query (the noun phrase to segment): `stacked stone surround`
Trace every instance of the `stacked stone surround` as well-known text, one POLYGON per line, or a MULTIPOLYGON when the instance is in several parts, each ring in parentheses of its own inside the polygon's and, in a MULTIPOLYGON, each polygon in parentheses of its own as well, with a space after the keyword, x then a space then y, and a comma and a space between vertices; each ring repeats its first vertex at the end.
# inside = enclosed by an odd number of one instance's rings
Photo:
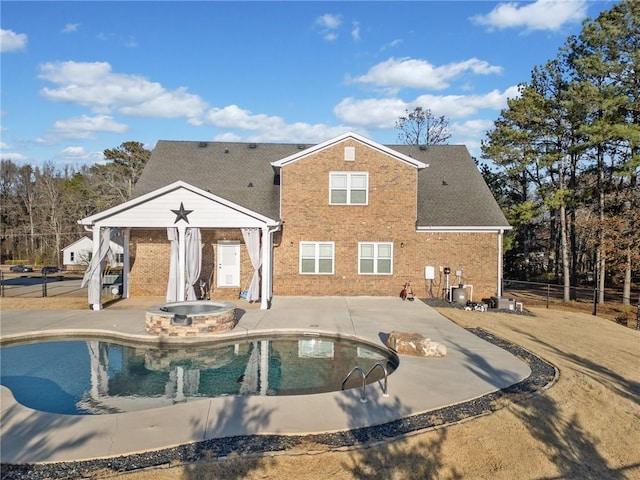
POLYGON ((163 312, 156 309, 151 309, 146 312, 145 317, 145 329, 148 334, 157 336, 178 337, 193 337, 216 334, 228 331, 232 329, 237 325, 235 307, 231 307, 226 310, 209 314, 202 313, 190 316, 192 323, 187 326, 171 324, 174 314, 167 312, 163 312))

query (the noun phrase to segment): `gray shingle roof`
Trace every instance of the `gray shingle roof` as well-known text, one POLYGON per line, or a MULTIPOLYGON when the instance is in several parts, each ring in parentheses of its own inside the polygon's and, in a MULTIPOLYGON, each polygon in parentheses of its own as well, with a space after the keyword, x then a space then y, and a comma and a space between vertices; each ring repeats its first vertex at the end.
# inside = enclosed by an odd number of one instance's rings
POLYGON ((421 227, 460 227, 508 227, 509 224, 484 180, 473 159, 464 145, 433 145, 424 149, 411 145, 388 145, 388 147, 428 164, 428 168, 418 171, 418 206, 417 225, 421 227))
POLYGON ((270 163, 299 151, 299 145, 288 144, 179 141, 158 141, 156 146, 135 188, 134 197, 138 197, 174 182, 180 180, 273 219, 279 219, 279 186, 274 185, 274 171, 270 163))
MULTIPOLYGON (((134 197, 140 196, 179 180, 190 184, 273 219, 279 219, 279 186, 274 184, 274 171, 270 163, 296 153, 304 146, 292 144, 219 142, 163 141, 158 142, 135 188, 134 197)), ((418 173, 418 226, 488 227, 507 227, 507 222, 465 147, 448 145, 430 146, 424 150, 410 145, 388 145, 388 147, 430 165, 418 173)))

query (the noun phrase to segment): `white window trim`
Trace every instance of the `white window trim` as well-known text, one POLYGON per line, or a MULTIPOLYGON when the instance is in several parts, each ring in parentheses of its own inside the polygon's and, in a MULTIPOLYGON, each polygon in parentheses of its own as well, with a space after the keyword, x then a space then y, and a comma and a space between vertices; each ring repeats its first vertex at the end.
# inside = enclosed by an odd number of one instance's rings
POLYGON ((304 275, 333 275, 335 271, 335 242, 331 241, 301 241, 299 244, 299 274, 304 275), (319 248, 321 244, 326 244, 331 245, 332 250, 331 261, 331 272, 319 272, 319 262, 320 258, 319 253, 319 248), (303 261, 302 250, 303 246, 307 246, 312 244, 315 248, 315 257, 314 255, 315 265, 314 272, 302 272, 302 262, 303 261))
POLYGON ((329 205, 354 206, 363 206, 368 205, 369 195, 369 173, 360 171, 349 172, 341 171, 330 171, 329 174, 329 205), (334 175, 346 175, 347 179, 347 187, 346 185, 347 198, 345 203, 333 203, 331 199, 332 187, 332 179, 334 175), (366 180, 365 195, 365 203, 351 203, 351 178, 356 175, 364 175, 366 180))
POLYGON ((394 257, 393 242, 358 242, 358 275, 393 275, 394 266, 393 255, 394 257), (374 245, 374 251, 373 262, 374 272, 362 272, 361 269, 361 245, 374 245), (391 250, 390 255, 390 272, 378 273, 378 261, 379 260, 378 249, 380 245, 389 246, 391 250))

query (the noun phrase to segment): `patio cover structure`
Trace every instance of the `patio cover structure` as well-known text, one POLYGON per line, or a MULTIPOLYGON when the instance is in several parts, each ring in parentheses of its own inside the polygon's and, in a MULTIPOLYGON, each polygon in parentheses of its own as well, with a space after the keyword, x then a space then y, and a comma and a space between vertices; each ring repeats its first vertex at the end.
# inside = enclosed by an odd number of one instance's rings
POLYGON ((120 231, 123 237, 124 253, 122 297, 128 299, 130 266, 129 243, 131 229, 167 229, 168 237, 172 244, 172 255, 168 290, 175 289, 176 301, 185 301, 183 293, 198 278, 191 278, 196 270, 188 251, 194 251, 193 238, 199 238, 199 234, 193 235, 198 229, 242 229, 248 247, 253 250, 249 252, 253 263, 261 273, 261 283, 257 283, 258 275, 254 274, 255 284, 259 289, 260 309, 267 309, 272 296, 272 268, 273 234, 281 228, 280 220, 270 218, 182 181, 177 181, 77 222, 93 233, 93 253, 91 262, 86 272, 83 284, 88 286, 89 307, 93 310, 102 310, 102 278, 106 253, 112 231, 120 231))

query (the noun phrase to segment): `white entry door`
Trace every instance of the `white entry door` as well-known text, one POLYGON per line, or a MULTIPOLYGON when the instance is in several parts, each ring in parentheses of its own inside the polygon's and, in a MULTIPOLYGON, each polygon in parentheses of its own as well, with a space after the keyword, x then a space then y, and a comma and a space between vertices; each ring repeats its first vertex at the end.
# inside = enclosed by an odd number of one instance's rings
POLYGON ((217 287, 236 287, 240 286, 240 242, 231 241, 227 242, 218 242, 217 263, 217 287))

